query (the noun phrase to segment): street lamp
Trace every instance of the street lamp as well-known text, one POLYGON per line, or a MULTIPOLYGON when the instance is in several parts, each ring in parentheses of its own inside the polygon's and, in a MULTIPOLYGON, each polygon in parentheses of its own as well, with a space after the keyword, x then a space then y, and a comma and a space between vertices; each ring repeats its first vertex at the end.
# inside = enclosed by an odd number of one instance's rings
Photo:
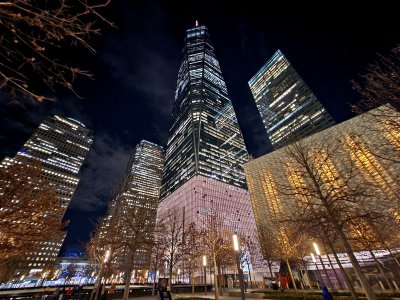
POLYGON ((316 254, 319 258, 321 264, 327 279, 328 283, 333 290, 333 285, 331 281, 329 276, 322 259, 321 257, 321 253, 318 246, 316 242, 313 242, 314 249, 316 254))
POLYGON ((18 286, 20 289, 22 282, 23 284, 23 280, 25 277, 25 275, 22 275, 19 280, 19 284, 18 286))
POLYGON ((244 285, 243 275, 243 271, 240 264, 240 257, 239 246, 239 242, 237 234, 234 234, 233 237, 233 241, 234 249, 236 253, 236 259, 238 271, 240 288, 241 294, 241 299, 244 300, 245 300, 244 285))
POLYGON ((205 295, 207 295, 206 277, 206 273, 207 259, 206 255, 203 255, 203 260, 204 276, 204 283, 205 295))

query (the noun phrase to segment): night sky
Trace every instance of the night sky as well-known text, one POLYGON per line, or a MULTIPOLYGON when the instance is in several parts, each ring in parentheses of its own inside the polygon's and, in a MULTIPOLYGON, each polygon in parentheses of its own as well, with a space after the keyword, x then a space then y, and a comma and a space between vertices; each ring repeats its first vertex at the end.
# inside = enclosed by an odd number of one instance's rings
POLYGON ((239 1, 238 5, 233 2, 202 1, 171 2, 113 0, 103 14, 115 24, 116 28, 103 26, 102 35, 91 40, 98 53, 94 55, 80 49, 64 53, 71 63, 94 73, 95 80, 81 78, 76 81, 75 90, 85 99, 78 99, 71 93, 59 90, 58 101, 35 105, 22 99, 20 103, 13 102, 5 95, 0 93, 0 160, 5 156, 14 156, 45 117, 56 114, 80 120, 94 131, 94 143, 79 175, 81 180, 65 217, 71 221, 62 253, 72 248, 82 248, 83 243, 88 240, 94 221, 103 215, 116 185, 121 179, 126 164, 134 146, 143 138, 165 146, 169 129, 176 82, 185 30, 195 25, 195 20, 208 27, 244 137, 249 153, 256 157, 268 152, 270 148, 266 140, 264 130, 249 89, 247 82, 275 52, 279 48, 293 65, 336 121, 340 122, 352 117, 349 104, 358 101, 358 96, 351 88, 350 79, 359 80, 359 74, 364 73, 369 63, 373 62, 377 53, 386 54, 400 41, 397 9, 394 1, 379 1, 380 7, 364 4, 354 9, 331 2, 311 6, 302 2, 294 6, 285 0, 275 4, 266 1, 261 8, 260 1, 239 1))

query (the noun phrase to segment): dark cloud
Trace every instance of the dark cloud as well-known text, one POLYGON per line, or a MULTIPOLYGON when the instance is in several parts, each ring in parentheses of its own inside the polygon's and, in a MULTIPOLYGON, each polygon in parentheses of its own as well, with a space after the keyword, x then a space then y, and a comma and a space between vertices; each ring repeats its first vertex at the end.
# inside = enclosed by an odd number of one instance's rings
POLYGON ((94 136, 94 142, 84 164, 79 176, 81 178, 79 186, 69 206, 71 209, 88 212, 99 211, 104 210, 104 208, 111 199, 113 193, 116 187, 122 178, 124 169, 133 150, 132 146, 123 144, 116 136, 112 136, 106 133, 102 133, 94 136))
POLYGON ((121 17, 119 22, 123 28, 117 32, 107 40, 101 54, 101 59, 107 66, 112 77, 124 85, 132 94, 137 95, 143 99, 142 104, 149 107, 153 114, 170 115, 172 110, 174 91, 179 63, 179 54, 180 49, 176 43, 171 39, 169 30, 165 25, 167 17, 165 13, 161 8, 159 4, 153 3, 146 3, 141 11, 135 9, 120 11, 121 17), (145 26, 138 24, 138 20, 142 20, 147 18, 150 22, 145 26))

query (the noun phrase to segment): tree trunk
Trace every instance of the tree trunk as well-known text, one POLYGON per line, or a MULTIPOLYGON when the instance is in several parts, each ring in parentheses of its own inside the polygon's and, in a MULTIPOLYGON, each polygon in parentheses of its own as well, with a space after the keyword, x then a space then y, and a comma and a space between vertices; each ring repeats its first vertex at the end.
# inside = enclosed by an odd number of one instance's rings
POLYGON ((168 273, 169 277, 168 283, 169 289, 169 290, 172 294, 172 279, 173 267, 172 260, 171 258, 170 263, 168 267, 169 275, 168 273))
POLYGON ((214 287, 215 291, 214 292, 215 296, 215 300, 219 300, 219 290, 217 270, 216 256, 214 252, 213 254, 214 272, 214 287))
POLYGON ((221 290, 221 297, 224 290, 225 292, 225 276, 223 276, 221 265, 220 263, 218 266, 218 274, 219 278, 224 278, 224 284, 218 288, 222 289, 221 290))
POLYGON ((333 245, 329 239, 327 239, 328 245, 333 254, 338 265, 340 269, 344 276, 344 278, 349 289, 353 299, 356 300, 358 300, 358 296, 354 288, 353 282, 350 279, 344 269, 337 255, 336 251, 333 246, 333 245))
MULTIPOLYGON (((104 285, 102 287, 100 295, 100 297, 104 295, 106 291, 107 280, 109 276, 110 270, 111 272, 110 267, 110 262, 108 262, 108 266, 107 264, 105 270, 104 285)), ((105 296, 104 298, 106 298, 105 296)))
POLYGON ((331 280, 328 273, 324 263, 323 262, 321 255, 318 255, 319 257, 320 262, 324 271, 325 275, 327 279, 328 284, 331 289, 334 290, 334 288, 331 280))
POLYGON ((192 290, 192 294, 196 293, 195 292, 195 278, 194 273, 195 267, 194 269, 195 263, 194 265, 194 260, 192 260, 191 263, 191 278, 192 290))
POLYGON ((373 250, 369 250, 369 251, 372 256, 379 271, 383 277, 386 283, 390 289, 394 292, 395 292, 395 288, 392 283, 387 276, 387 275, 384 270, 382 266, 372 251, 373 250))
POLYGON ((153 281, 152 290, 152 296, 155 296, 155 292, 156 282, 156 276, 155 276, 153 281))
POLYGON ((267 262, 270 274, 271 280, 273 277, 273 276, 271 264, 269 259, 267 259, 267 262))
POLYGON ((250 287, 253 288, 253 283, 251 277, 250 264, 247 260, 246 262, 248 267, 249 273, 250 287))
POLYGON ((377 300, 377 298, 372 288, 362 270, 355 256, 347 238, 337 222, 332 222, 337 233, 342 243, 355 271, 359 278, 361 282, 361 284, 363 288, 368 300, 377 300))
POLYGON ((291 280, 292 280, 293 286, 295 291, 297 292, 297 288, 292 272, 289 262, 289 260, 286 260, 286 264, 288 268, 291 280))
POLYGON ((96 300, 98 298, 99 290, 101 282, 102 277, 103 269, 104 268, 103 263, 101 263, 99 273, 93 288, 92 292, 90 296, 90 300, 96 300))
POLYGON ((132 268, 130 263, 125 272, 125 284, 123 298, 121 299, 126 300, 128 300, 129 296, 130 287, 130 283, 132 275, 132 268))
MULTIPOLYGON (((304 274, 303 274, 302 275, 301 277, 304 289, 307 286, 305 281, 304 278, 305 276, 304 275, 305 273, 306 274, 309 281, 309 277, 307 267, 305 261, 303 259, 302 257, 301 262, 302 260, 302 265, 304 269, 304 274)), ((311 285, 310 288, 312 288, 311 285)))
POLYGON ((343 289, 343 287, 341 282, 334 267, 333 266, 332 262, 329 256, 326 245, 325 244, 323 240, 323 245, 326 255, 331 266, 334 273, 336 279, 339 285, 339 287, 342 291, 343 289))

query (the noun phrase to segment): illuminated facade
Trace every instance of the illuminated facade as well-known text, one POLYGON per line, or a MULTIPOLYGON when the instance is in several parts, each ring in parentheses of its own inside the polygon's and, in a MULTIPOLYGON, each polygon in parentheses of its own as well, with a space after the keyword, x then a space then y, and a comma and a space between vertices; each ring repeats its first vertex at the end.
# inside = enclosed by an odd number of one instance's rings
MULTIPOLYGON (((109 224, 112 218, 118 218, 119 214, 123 213, 123 208, 127 205, 134 208, 145 209, 146 213, 149 217, 148 222, 143 230, 148 233, 149 239, 151 238, 155 223, 161 183, 161 179, 165 155, 163 147, 145 140, 142 140, 135 148, 134 152, 131 157, 126 168, 123 182, 117 198, 114 200, 106 217, 106 228, 101 230, 107 230, 107 219, 109 224)), ((146 247, 138 250, 135 259, 134 269, 148 269, 150 261, 150 252, 146 247)), ((129 239, 129 232, 127 234, 129 239)))
MULTIPOLYGON (((68 118, 63 118, 56 115, 44 121, 40 124, 38 128, 18 152, 14 158, 10 158, 6 157, 2 162, 3 167, 16 163, 24 163, 26 158, 40 160, 44 177, 55 190, 63 209, 62 215, 64 214, 79 182, 78 173, 93 141, 92 132, 88 129, 79 121, 68 118)), ((50 263, 54 262, 63 243, 63 239, 45 242, 39 246, 37 251, 32 253, 27 253, 27 259, 19 265, 18 269, 44 269, 50 263)))
MULTIPOLYGON (((182 215, 185 226, 193 223, 199 226, 204 223, 204 218, 211 215, 217 215, 225 228, 249 238, 256 242, 256 229, 246 184, 243 166, 248 156, 232 104, 229 97, 219 64, 217 60, 209 37, 208 30, 205 26, 197 26, 186 31, 182 61, 179 71, 172 118, 173 123, 169 133, 161 194, 161 200, 157 212, 158 217, 174 211, 182 215)), ((258 260, 253 256, 253 268, 258 260)))
POLYGON ((209 37, 208 30, 205 26, 199 26, 187 30, 184 45, 182 62, 179 70, 172 118, 173 123, 169 133, 166 155, 166 163, 163 175, 163 181, 161 193, 163 199, 195 175, 203 175, 244 189, 246 185, 242 166, 247 159, 247 153, 232 104, 229 98, 225 83, 209 37))
POLYGON ((334 121, 313 93, 279 49, 275 53, 248 83, 270 140, 274 148, 276 149, 289 144, 295 141, 327 128, 333 125, 334 121))
MULTIPOLYGON (((350 207, 368 207, 377 212, 385 213, 393 226, 400 223, 399 207, 397 194, 399 189, 398 180, 400 173, 399 166, 384 158, 392 153, 396 154, 400 145, 400 133, 397 128, 391 127, 391 122, 378 122, 375 116, 392 116, 397 119, 397 125, 400 118, 400 114, 383 106, 374 110, 324 130, 304 139, 300 140, 298 144, 284 147, 246 163, 244 167, 257 227, 260 232, 265 229, 274 233, 279 232, 282 225, 281 219, 288 219, 295 220, 298 216, 297 211, 308 214, 310 219, 317 218, 316 214, 322 205, 314 194, 313 185, 307 190, 308 183, 314 180, 321 185, 321 190, 330 195, 336 205, 344 205, 345 198, 340 191, 359 191, 356 200, 350 207), (307 172, 304 166, 299 163, 305 156, 315 175, 307 177, 307 172), (295 152, 295 146, 305 150, 301 152, 295 152), (363 195, 369 195, 366 199, 363 195)), ((345 232, 355 238, 358 234, 365 238, 367 231, 361 234, 357 226, 353 224, 345 232)), ((376 251, 377 256, 388 256, 388 251, 376 251)), ((344 264, 349 264, 347 255, 342 255, 344 264)), ((355 250, 368 250, 357 244, 355 250)), ((325 254, 326 265, 328 269, 332 270, 325 254)), ((360 252, 357 257, 366 256, 360 252)), ((310 269, 314 269, 310 262, 310 269)), ((394 251, 400 252, 400 249, 394 251)))

